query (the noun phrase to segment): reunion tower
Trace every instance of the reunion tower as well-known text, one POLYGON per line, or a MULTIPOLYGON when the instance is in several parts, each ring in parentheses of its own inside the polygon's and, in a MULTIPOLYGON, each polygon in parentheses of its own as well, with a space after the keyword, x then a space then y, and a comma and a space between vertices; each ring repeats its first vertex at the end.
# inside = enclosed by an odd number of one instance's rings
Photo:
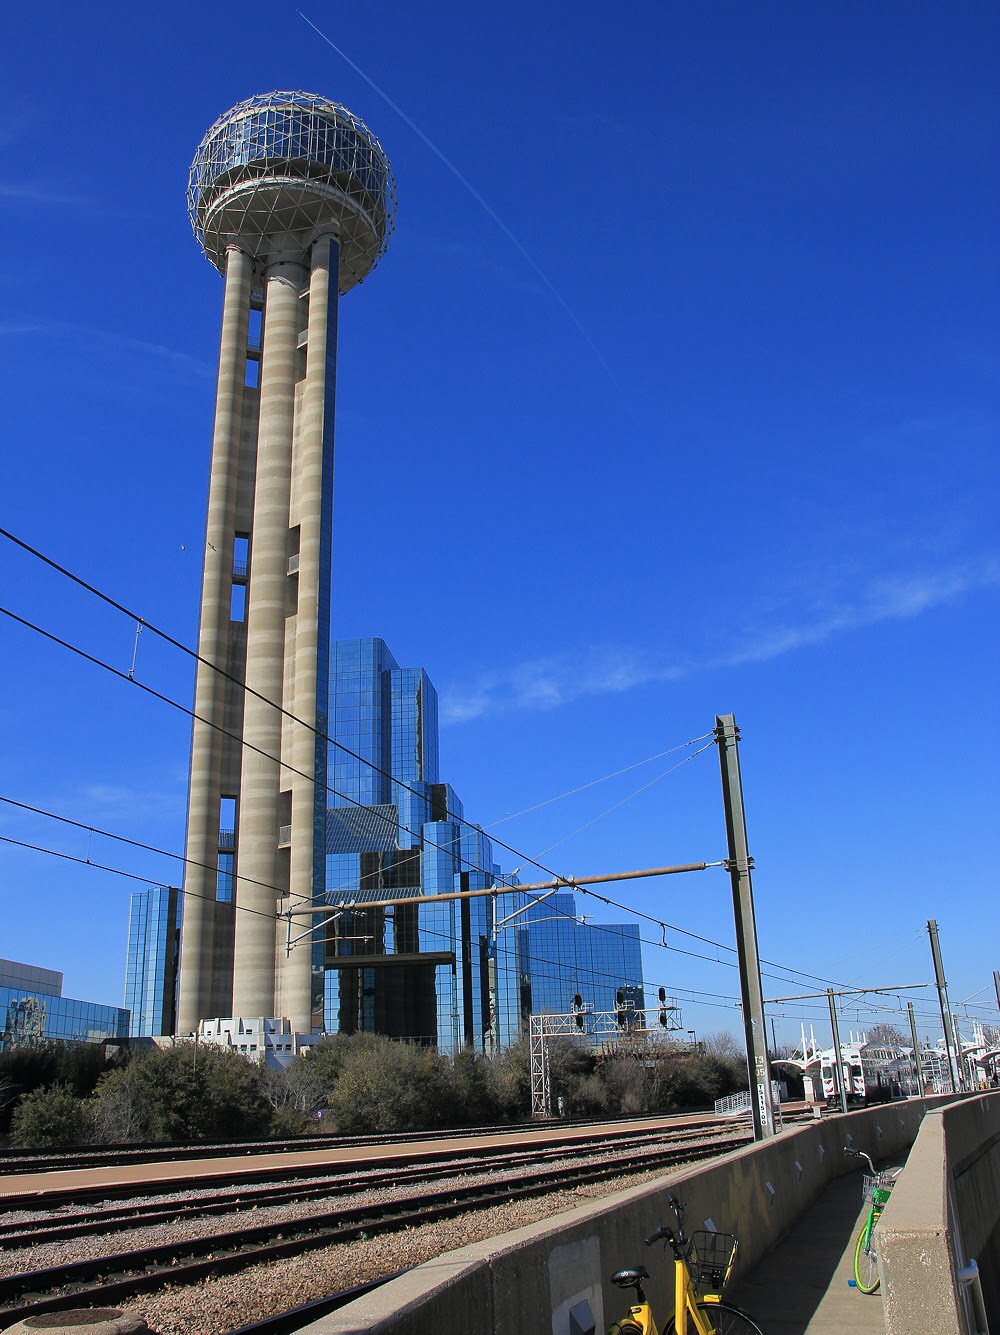
MULTIPOLYGON (((176 1031, 190 1034, 206 1018, 225 1016, 286 1016, 298 1033, 322 1027, 322 980, 308 936, 286 955, 283 912, 324 902, 334 414, 338 297, 365 279, 385 251, 394 224, 395 184, 387 157, 378 141, 358 118, 336 102, 301 92, 275 92, 241 101, 205 134, 191 166, 187 198, 194 236, 225 280, 201 605, 198 671, 190 769, 183 913, 176 1031)), ((292 937, 306 932, 314 920, 306 913, 293 923, 292 937)))

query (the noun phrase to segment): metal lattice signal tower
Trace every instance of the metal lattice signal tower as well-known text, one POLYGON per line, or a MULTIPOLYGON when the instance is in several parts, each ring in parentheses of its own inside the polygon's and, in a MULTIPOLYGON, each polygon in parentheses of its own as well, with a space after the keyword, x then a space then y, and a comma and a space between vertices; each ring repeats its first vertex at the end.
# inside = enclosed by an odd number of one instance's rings
POLYGON ((529 1017, 532 1118, 552 1117, 550 1067, 547 1039, 557 1037, 580 1039, 604 1038, 619 1047, 626 1039, 646 1036, 647 1050, 656 1046, 649 1041, 650 1036, 663 1039, 669 1034, 683 1028, 680 1008, 674 998, 668 998, 657 1007, 641 1009, 629 1006, 599 1013, 582 1006, 561 1014, 534 1014, 529 1017))

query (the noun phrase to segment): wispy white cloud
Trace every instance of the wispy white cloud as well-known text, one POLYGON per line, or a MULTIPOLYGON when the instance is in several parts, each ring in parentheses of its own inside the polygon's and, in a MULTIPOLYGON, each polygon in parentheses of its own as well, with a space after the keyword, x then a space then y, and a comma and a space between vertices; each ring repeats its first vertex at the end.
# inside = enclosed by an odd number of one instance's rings
POLYGON ((52 338, 70 336, 114 349, 118 354, 125 352, 150 359, 179 371, 202 377, 211 377, 214 373, 211 366, 201 359, 168 346, 118 333, 71 322, 24 319, 0 321, 0 337, 33 337, 52 338))
POLYGON ((644 685, 680 679, 694 673, 764 663, 800 649, 817 646, 837 636, 881 624, 909 620, 978 591, 1000 587, 1000 559, 990 558, 927 573, 887 576, 874 580, 852 597, 813 606, 792 622, 778 622, 747 632, 734 651, 695 660, 670 659, 661 654, 630 648, 598 648, 578 654, 541 657, 484 673, 470 685, 443 691, 442 720, 451 723, 462 723, 491 714, 521 709, 553 709, 587 696, 619 694, 644 685))
POLYGON ((15 203, 36 204, 50 206, 61 206, 77 208, 89 208, 94 203, 91 199, 50 190, 26 183, 10 182, 0 182, 0 198, 15 203))
POLYGON ((66 806, 74 812, 87 811, 88 818, 100 823, 115 819, 162 817, 170 817, 182 814, 184 803, 183 784, 179 781, 175 788, 170 790, 105 783, 97 783, 82 786, 66 806))

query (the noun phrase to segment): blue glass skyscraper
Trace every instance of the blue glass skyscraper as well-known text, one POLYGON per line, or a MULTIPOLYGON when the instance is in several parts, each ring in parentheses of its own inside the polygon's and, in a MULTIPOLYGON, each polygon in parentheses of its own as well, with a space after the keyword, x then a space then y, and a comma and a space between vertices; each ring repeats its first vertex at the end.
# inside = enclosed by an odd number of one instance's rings
POLYGON ((131 895, 125 994, 125 1005, 130 1015, 129 1032, 130 1037, 145 1037, 173 1033, 176 996, 177 961, 179 933, 178 891, 171 887, 154 887, 131 895))
MULTIPOLYGON (((370 1032, 430 1044, 447 1051, 501 1047, 516 1041, 532 1012, 566 1013, 578 993, 589 1010, 613 1011, 618 990, 626 988, 633 1005, 642 1006, 642 968, 637 926, 581 923, 570 891, 537 898, 516 889, 516 879, 502 876, 488 834, 465 818, 462 801, 440 775, 437 692, 424 669, 400 667, 383 639, 333 641, 330 648, 324 885, 331 916, 295 949, 310 950, 313 976, 323 999, 323 1029, 328 1033, 370 1032), (494 887, 499 894, 450 899, 442 896, 494 887)), ((177 891, 158 889, 133 896, 129 941, 127 996, 135 1035, 173 1033, 177 938, 177 891)), ((219 904, 233 900, 232 861, 221 864, 214 887, 219 904)))
MULTIPOLYGON (((488 836, 464 820, 463 803, 439 775, 437 694, 424 669, 401 668, 381 639, 338 641, 331 647, 329 805, 327 816, 326 885, 330 906, 412 898, 488 888, 499 877, 488 836)), ((325 1025, 328 1032, 371 1031, 433 1044, 445 1049, 511 1042, 520 1028, 516 1006, 492 1003, 489 960, 494 913, 492 897, 344 911, 328 929, 322 965, 325 975, 325 1025)))
MULTIPOLYGON (((443 1048, 504 1046, 518 1038, 530 1011, 566 1012, 578 992, 593 1010, 612 1010, 618 989, 627 988, 634 1004, 642 1005, 642 974, 638 927, 614 925, 584 926, 576 916, 575 895, 564 892, 538 901, 508 888, 499 895, 344 912, 330 927, 325 945, 325 1023, 328 1032, 369 1030, 436 1044, 443 1048), (516 912, 509 928, 502 921, 516 912)), ((505 883, 486 832, 465 820, 463 806, 451 786, 440 781, 436 692, 424 670, 400 668, 382 640, 336 641, 331 654, 330 805, 327 815, 326 898, 333 905, 480 890, 505 883)))

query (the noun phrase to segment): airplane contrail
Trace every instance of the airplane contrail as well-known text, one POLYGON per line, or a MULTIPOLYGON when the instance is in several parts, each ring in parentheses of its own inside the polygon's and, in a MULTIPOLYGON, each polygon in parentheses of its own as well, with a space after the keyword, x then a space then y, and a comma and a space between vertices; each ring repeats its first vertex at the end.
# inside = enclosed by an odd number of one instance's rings
POLYGON ((618 393, 625 393, 605 357, 585 326, 552 281, 519 239, 480 192, 408 114, 301 10, 296 10, 299 15, 327 45, 331 47, 354 71, 404 122, 432 152, 477 202, 525 260, 569 317, 595 354, 618 393))

